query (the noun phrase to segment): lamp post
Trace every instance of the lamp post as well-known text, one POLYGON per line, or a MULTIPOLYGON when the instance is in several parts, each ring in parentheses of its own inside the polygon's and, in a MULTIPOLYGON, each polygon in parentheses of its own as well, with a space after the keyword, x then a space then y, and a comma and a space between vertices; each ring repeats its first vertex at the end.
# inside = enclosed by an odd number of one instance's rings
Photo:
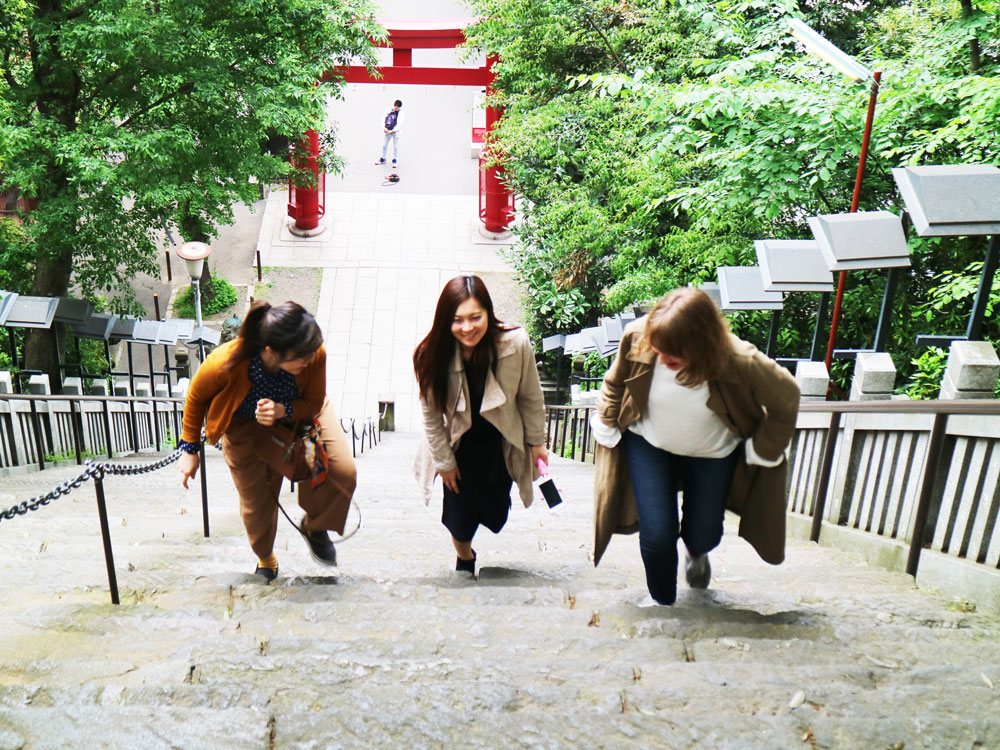
POLYGON ((204 361, 204 347, 205 339, 203 333, 200 291, 200 281, 205 261, 211 253, 211 249, 206 243, 198 241, 184 242, 175 252, 183 260, 192 285, 194 298, 196 318, 196 326, 192 334, 192 343, 196 342, 199 349, 199 361, 204 361))
MULTIPOLYGON (((790 33, 812 53, 830 64, 850 79, 858 82, 872 80, 872 85, 870 94, 850 212, 855 213, 858 208, 861 188, 867 157, 875 108, 882 71, 870 71, 799 19, 789 19, 790 33)), ((831 322, 831 328, 825 362, 828 373, 830 371, 840 316, 846 276, 842 270, 839 274, 831 322)))

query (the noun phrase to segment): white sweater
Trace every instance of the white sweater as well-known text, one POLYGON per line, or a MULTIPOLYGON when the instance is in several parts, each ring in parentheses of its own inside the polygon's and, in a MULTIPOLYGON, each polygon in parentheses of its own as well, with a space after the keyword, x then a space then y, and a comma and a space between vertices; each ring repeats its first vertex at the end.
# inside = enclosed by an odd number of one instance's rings
MULTIPOLYGON (((676 379, 676 373, 657 361, 654 366, 646 410, 638 421, 629 427, 630 431, 641 436, 653 446, 676 455, 711 458, 722 458, 729 455, 742 440, 732 433, 715 412, 708 408, 709 387, 707 383, 692 387, 681 386, 676 379)), ((595 441, 611 449, 622 439, 618 426, 609 426, 602 423, 595 412, 591 420, 595 441)), ((777 466, 782 457, 773 462, 760 458, 753 449, 752 439, 745 442, 747 463, 764 466, 777 466)))

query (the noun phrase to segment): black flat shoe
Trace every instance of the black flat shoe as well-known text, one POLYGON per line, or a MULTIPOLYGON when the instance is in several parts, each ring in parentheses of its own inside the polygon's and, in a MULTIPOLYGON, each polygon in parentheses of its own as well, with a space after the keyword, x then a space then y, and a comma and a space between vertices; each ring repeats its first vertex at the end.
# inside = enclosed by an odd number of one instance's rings
POLYGON ((313 559, 322 564, 330 566, 337 566, 337 558, 335 546, 331 540, 327 531, 321 530, 322 531, 308 532, 303 535, 309 548, 313 559))
POLYGON ((258 565, 253 573, 265 579, 266 583, 270 583, 276 579, 278 574, 278 567, 273 568, 262 567, 258 565))

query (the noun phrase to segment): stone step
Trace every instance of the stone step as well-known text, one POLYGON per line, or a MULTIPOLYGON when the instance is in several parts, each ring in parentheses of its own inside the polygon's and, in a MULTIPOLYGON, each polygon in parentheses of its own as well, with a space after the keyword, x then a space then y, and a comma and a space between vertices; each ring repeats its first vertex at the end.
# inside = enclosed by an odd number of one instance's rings
MULTIPOLYGON (((914 586, 911 578, 866 567, 854 556, 790 540, 786 564, 768 567, 735 535, 733 522, 713 560, 713 588, 691 592, 682 583, 675 607, 644 607, 645 585, 636 537, 615 538, 599 569, 590 561, 592 466, 553 460, 567 504, 559 514, 515 506, 503 534, 476 536, 480 577, 472 581, 453 572, 454 552, 439 520, 439 498, 426 510, 407 471, 416 438, 393 434, 358 461, 361 530, 338 547, 340 567, 317 566, 294 530, 282 520, 276 546, 283 574, 270 586, 256 578, 228 474, 217 453, 207 459, 212 537, 201 535, 200 492, 182 490, 172 467, 150 475, 108 478, 105 482, 122 606, 110 605, 93 493, 89 485, 37 512, 0 525, 0 588, 4 648, 0 650, 0 750, 6 747, 281 748, 350 747, 644 747, 781 748, 990 747, 1000 731, 1000 652, 997 620, 914 586)), ((56 483, 72 467, 34 475, 56 483)), ((14 486, 19 498, 34 490, 26 483, 14 486)))

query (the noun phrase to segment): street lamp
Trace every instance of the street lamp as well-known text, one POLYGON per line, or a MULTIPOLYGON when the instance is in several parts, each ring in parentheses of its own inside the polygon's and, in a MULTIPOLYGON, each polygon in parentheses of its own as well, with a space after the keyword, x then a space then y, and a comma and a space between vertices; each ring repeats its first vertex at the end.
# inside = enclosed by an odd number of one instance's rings
MULTIPOLYGON (((858 208, 861 188, 869 145, 874 113, 882 71, 870 71, 800 20, 795 18, 789 20, 790 33, 805 46, 807 50, 830 64, 847 77, 857 82, 872 80, 872 84, 862 141, 850 213, 856 212, 858 208)), ((830 370, 839 322, 846 277, 845 271, 840 271, 832 316, 830 336, 825 361, 828 373, 830 370)))
POLYGON ((200 289, 200 281, 205 261, 211 253, 211 249, 206 243, 197 241, 184 242, 175 252, 183 260, 193 288, 194 302, 196 317, 196 325, 191 337, 187 342, 188 347, 199 347, 200 361, 204 361, 204 347, 205 343, 218 344, 220 336, 218 332, 202 327, 202 319, 200 289))

